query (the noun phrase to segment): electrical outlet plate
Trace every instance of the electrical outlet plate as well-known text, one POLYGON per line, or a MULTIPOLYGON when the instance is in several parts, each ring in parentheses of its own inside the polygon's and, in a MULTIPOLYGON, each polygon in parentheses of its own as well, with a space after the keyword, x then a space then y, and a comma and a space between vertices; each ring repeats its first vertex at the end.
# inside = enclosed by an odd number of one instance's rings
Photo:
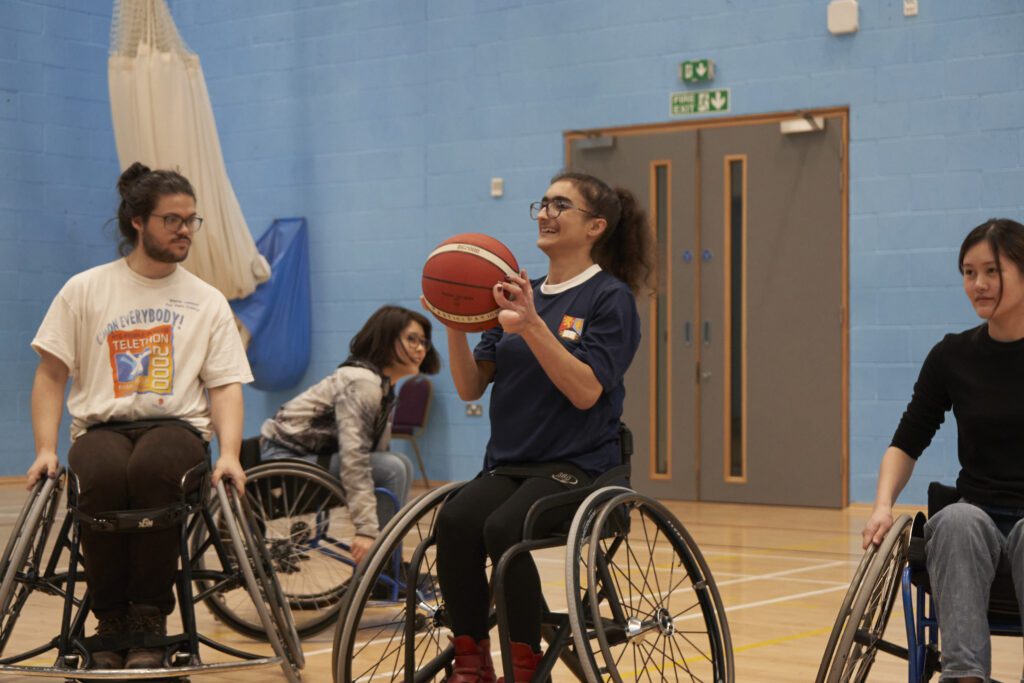
POLYGON ((918 4, 918 0, 903 0, 903 12, 905 16, 917 16, 919 11, 918 4))
POLYGON ((483 408, 481 404, 472 403, 468 403, 465 410, 466 416, 471 417, 478 417, 483 415, 483 408))

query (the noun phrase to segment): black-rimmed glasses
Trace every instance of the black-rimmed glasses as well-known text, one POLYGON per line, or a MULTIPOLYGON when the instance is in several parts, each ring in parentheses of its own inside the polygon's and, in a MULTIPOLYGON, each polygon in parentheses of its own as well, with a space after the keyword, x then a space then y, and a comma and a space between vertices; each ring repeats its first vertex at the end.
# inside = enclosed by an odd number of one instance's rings
POLYGON ((575 206, 570 200, 561 198, 545 199, 530 204, 530 212, 531 218, 535 220, 539 217, 541 210, 546 210, 548 217, 553 219, 558 217, 565 211, 572 210, 576 210, 596 218, 601 216, 593 212, 575 206))
POLYGON ((422 347, 424 351, 429 351, 431 347, 431 343, 429 339, 414 333, 412 333, 404 336, 403 338, 407 346, 410 348, 422 347))
POLYGON ((158 214, 152 213, 151 216, 163 219, 164 228, 169 232, 174 233, 178 232, 183 225, 189 228, 190 232, 193 234, 197 233, 201 228, 203 223, 203 218, 196 215, 186 217, 176 214, 171 213, 165 214, 158 214))

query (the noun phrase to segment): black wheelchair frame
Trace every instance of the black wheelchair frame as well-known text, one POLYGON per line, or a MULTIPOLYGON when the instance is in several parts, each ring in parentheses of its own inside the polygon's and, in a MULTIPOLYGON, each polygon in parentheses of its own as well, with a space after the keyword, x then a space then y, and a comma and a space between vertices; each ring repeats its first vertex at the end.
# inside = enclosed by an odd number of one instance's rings
POLYGON ((0 562, 0 672, 65 677, 69 679, 137 679, 159 677, 181 677, 194 674, 279 665, 290 683, 298 683, 304 659, 299 641, 275 579, 262 535, 248 502, 221 482, 211 495, 209 467, 206 463, 186 473, 182 480, 182 499, 166 508, 105 513, 94 518, 77 511, 75 477, 61 469, 56 478, 43 478, 34 488, 20 514, 0 562), (175 585, 184 633, 165 637, 130 634, 121 638, 85 637, 84 632, 91 601, 85 580, 79 539, 82 523, 110 533, 139 533, 180 524, 181 565, 175 585), (269 657, 240 650, 198 633, 194 604, 235 586, 244 586, 256 604, 275 656, 269 657), (34 592, 55 597, 62 602, 60 632, 54 639, 20 653, 7 652, 18 619, 34 592), (126 649, 130 647, 165 647, 165 667, 150 669, 92 669, 91 652, 101 649, 126 649), (68 509, 51 550, 48 541, 57 517, 61 490, 68 486, 68 509), (200 655, 200 644, 236 658, 230 662, 203 664, 200 655), (55 649, 55 665, 46 668, 21 663, 55 649), (220 569, 205 566, 201 558, 211 552, 220 560, 220 569), (60 561, 66 553, 67 566, 60 561), (194 594, 193 583, 200 589, 194 594))
MULTIPOLYGON (((560 659, 580 681, 621 680, 615 648, 641 650, 640 670, 676 665, 676 679, 732 681, 734 674, 731 641, 725 614, 714 580, 695 543, 683 526, 665 507, 623 485, 628 483, 630 448, 624 448, 623 465, 605 474, 592 485, 541 499, 531 508, 524 523, 524 540, 508 550, 492 569, 491 585, 501 585, 509 562, 524 552, 564 546, 566 550, 566 592, 569 614, 553 612, 544 604, 543 637, 549 645, 532 680, 545 682, 560 659), (637 557, 630 544, 630 532, 642 525, 650 555, 646 569, 652 569, 654 549, 649 534, 662 535, 678 559, 669 565, 673 573, 678 565, 682 576, 661 595, 646 595, 662 590, 654 581, 626 586, 625 572, 615 564, 617 555, 632 563, 637 557), (554 533, 536 533, 546 515, 576 511, 570 525, 554 533), (672 639, 676 635, 698 642, 692 662, 681 653, 672 639), (669 598, 692 591, 694 596, 681 613, 673 611, 669 598), (679 620, 701 617, 703 630, 681 632, 679 620), (656 653, 651 641, 667 643, 656 653), (700 677, 692 672, 702 666, 700 677)), ((450 625, 434 572, 434 522, 442 503, 465 483, 456 481, 422 496, 388 524, 354 578, 335 633, 333 670, 335 683, 379 680, 427 682, 450 672, 454 646, 442 644, 440 638, 450 625), (409 555, 405 601, 396 614, 378 615, 381 605, 369 597, 384 566, 399 552, 409 555), (368 648, 382 644, 383 656, 375 664, 368 648), (372 630, 369 641, 358 643, 360 631, 372 630)), ((492 590, 492 624, 497 626, 506 680, 513 681, 504 592, 492 590)), ((628 430, 623 433, 623 446, 631 446, 628 430)))

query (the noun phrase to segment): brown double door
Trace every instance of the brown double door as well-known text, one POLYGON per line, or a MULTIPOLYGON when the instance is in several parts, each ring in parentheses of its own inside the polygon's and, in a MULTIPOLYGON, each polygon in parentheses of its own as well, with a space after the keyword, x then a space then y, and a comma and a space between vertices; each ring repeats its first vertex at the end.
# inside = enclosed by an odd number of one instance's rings
POLYGON ((847 383, 845 177, 846 111, 832 111, 797 119, 781 116, 694 126, 576 132, 566 135, 568 166, 630 189, 649 212, 656 249, 657 291, 639 298, 644 337, 627 377, 626 421, 634 432, 633 485, 639 490, 659 498, 840 507, 846 503, 847 383))

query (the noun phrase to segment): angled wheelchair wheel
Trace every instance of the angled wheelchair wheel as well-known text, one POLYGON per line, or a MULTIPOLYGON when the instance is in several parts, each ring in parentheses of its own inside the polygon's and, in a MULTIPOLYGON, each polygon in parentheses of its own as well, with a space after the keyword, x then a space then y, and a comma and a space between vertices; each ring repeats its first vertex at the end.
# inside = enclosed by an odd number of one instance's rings
POLYGON ((864 552, 852 578, 849 589, 846 594, 829 637, 816 679, 816 683, 825 683, 837 647, 846 625, 854 602, 863 584, 863 578, 866 570, 877 553, 878 547, 872 544, 864 552))
POLYGON ((734 678, 733 653, 725 611, 711 573, 695 541, 680 522, 659 502, 629 490, 616 492, 610 499, 593 496, 591 511, 581 507, 577 535, 570 540, 571 563, 567 561, 567 590, 577 590, 577 599, 570 602, 570 617, 576 642, 582 664, 589 681, 662 680, 731 682, 734 678))
MULTIPOLYGON (((590 494, 579 506, 571 524, 567 539, 565 564, 566 574, 565 583, 570 624, 574 635, 573 646, 583 680, 596 681, 602 680, 600 672, 606 670, 601 650, 595 634, 593 620, 590 615, 589 604, 590 585, 588 575, 589 551, 594 523, 601 505, 620 493, 631 492, 627 487, 604 487, 590 494)), ((600 586, 595 586, 595 590, 600 590, 600 586)))
MULTIPOLYGON (((321 468, 302 462, 265 463, 247 471, 246 501, 257 521, 255 525, 264 537, 269 563, 281 587, 285 604, 290 608, 298 634, 304 638, 318 633, 334 623, 345 591, 352 576, 354 564, 350 554, 350 543, 355 531, 345 503, 344 493, 337 480, 321 468)), ((239 586, 236 590, 221 591, 207 600, 206 604, 217 617, 232 629, 251 637, 264 637, 260 620, 244 590, 239 586)))
POLYGON ((57 479, 44 478, 33 488, 20 512, 0 561, 0 646, 0 654, 7 654, 7 647, 16 623, 32 593, 56 595, 63 587, 66 574, 54 575, 46 570, 49 537, 60 503, 60 494, 64 484, 63 469, 57 479))
POLYGON ((907 562, 912 519, 907 515, 901 515, 894 523, 879 546, 869 548, 863 557, 847 593, 833 629, 816 680, 820 683, 859 682, 866 681, 877 652, 877 643, 883 637, 900 585, 902 571, 907 562))
POLYGON ((335 634, 332 665, 335 683, 358 683, 413 680, 420 681, 440 680, 450 669, 453 653, 448 637, 450 630, 437 579, 434 533, 438 513, 447 497, 462 486, 463 482, 454 482, 424 494, 388 523, 358 569, 344 601, 335 634))
POLYGON ((286 608, 273 572, 269 570, 266 545, 260 537, 255 517, 246 505, 246 501, 236 496, 233 488, 227 489, 222 481, 216 488, 218 506, 214 511, 218 529, 226 530, 235 556, 243 561, 235 561, 236 569, 240 571, 243 583, 261 623, 262 629, 274 652, 280 658, 283 672, 290 683, 298 683, 301 679, 299 671, 304 665, 301 643, 292 622, 290 610, 286 608))

